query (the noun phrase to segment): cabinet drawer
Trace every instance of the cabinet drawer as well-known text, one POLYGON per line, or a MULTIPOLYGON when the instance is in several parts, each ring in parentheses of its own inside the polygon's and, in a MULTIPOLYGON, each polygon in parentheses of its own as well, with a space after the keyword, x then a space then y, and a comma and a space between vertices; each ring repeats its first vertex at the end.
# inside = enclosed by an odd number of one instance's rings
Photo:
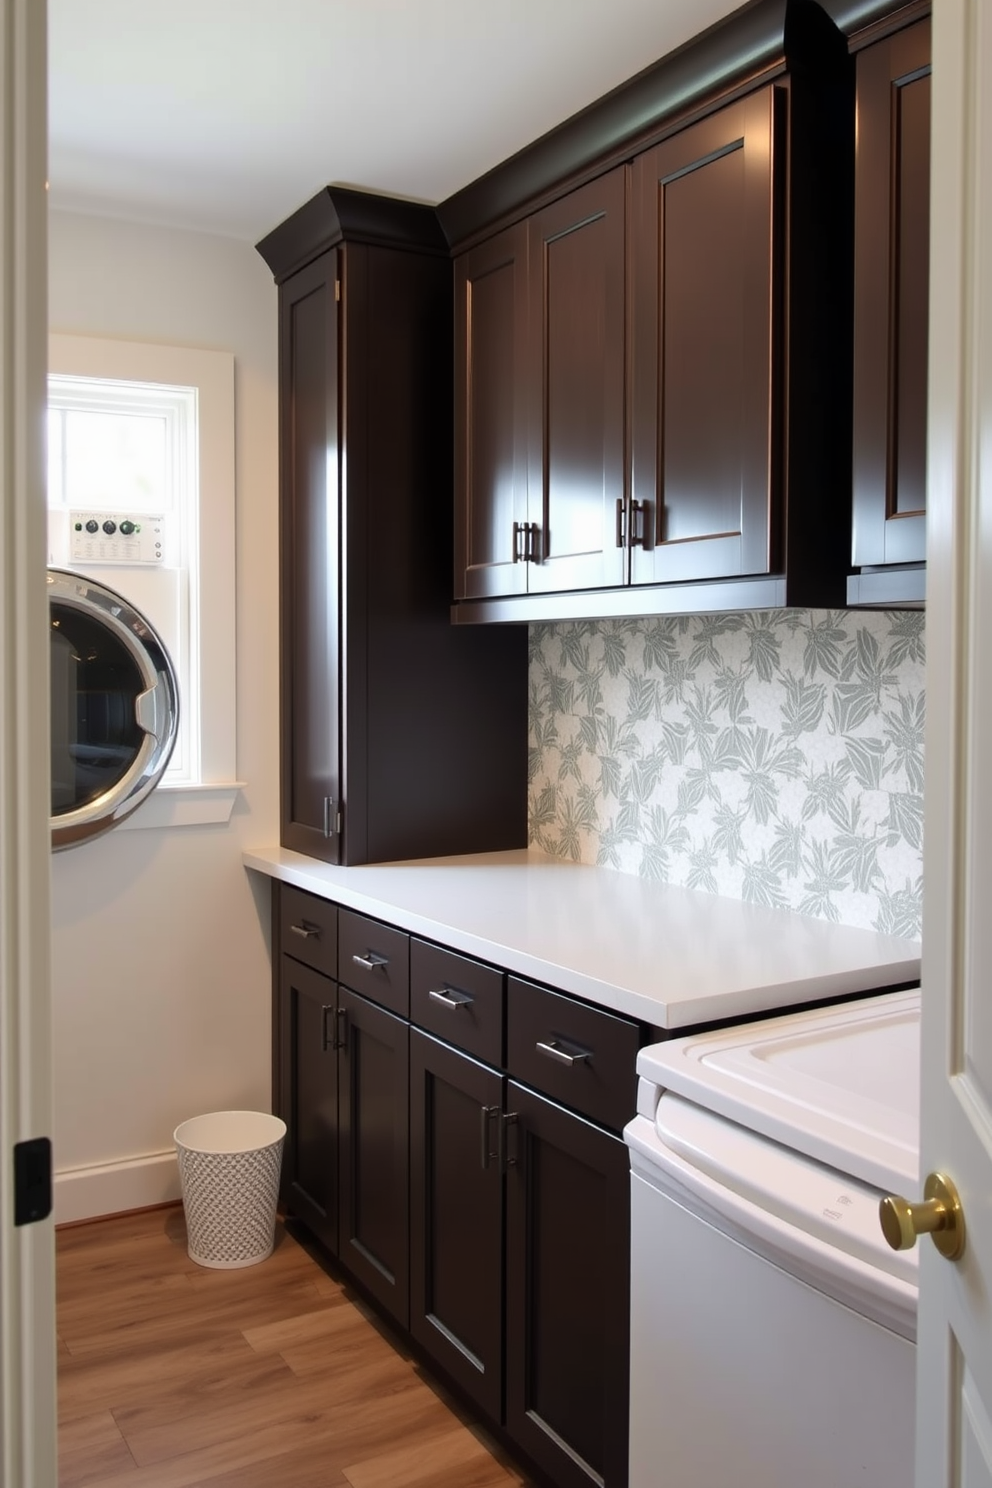
POLYGON ((410 964, 410 1015, 413 1022, 443 1040, 495 1066, 502 1064, 503 972, 439 947, 415 939, 411 941, 410 964))
POLYGON ((640 1041, 637 1023, 577 1002, 567 997, 511 977, 507 993, 507 1067, 512 1077, 533 1087, 594 1120, 619 1131, 635 1112, 636 1056, 640 1041))
POLYGON ((281 950, 295 959, 326 975, 335 977, 337 965, 337 906, 317 896, 282 883, 279 890, 279 930, 281 950))
POLYGON ((407 933, 346 909, 339 910, 338 938, 338 979, 371 1000, 404 1017, 409 1017, 409 937, 407 933))

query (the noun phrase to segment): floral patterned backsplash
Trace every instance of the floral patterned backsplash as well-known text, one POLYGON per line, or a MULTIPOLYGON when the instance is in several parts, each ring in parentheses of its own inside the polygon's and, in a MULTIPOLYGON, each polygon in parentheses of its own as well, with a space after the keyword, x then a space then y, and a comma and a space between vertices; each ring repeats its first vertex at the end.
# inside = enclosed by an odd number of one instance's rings
POLYGON ((920 934, 922 877, 924 676, 924 615, 920 612, 794 610, 532 626, 530 633, 529 833, 531 842, 550 853, 698 889, 901 935, 920 934))

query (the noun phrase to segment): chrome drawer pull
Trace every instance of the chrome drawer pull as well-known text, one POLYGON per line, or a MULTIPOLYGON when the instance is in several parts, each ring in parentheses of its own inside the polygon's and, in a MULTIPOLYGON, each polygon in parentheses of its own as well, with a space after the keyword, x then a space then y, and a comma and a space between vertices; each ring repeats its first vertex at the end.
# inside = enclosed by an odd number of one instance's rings
POLYGON ((304 922, 300 924, 291 924, 290 927, 291 932, 305 939, 312 937, 320 938, 320 928, 304 922))
POLYGON ((356 953, 352 955, 352 962, 370 972, 374 971, 379 967, 388 965, 389 958, 369 950, 364 956, 356 953))
POLYGON ((558 1040, 549 1042, 537 1041, 536 1046, 537 1051, 561 1064, 570 1067, 592 1058, 592 1052, 588 1050, 570 1053, 559 1046, 558 1040))
POLYGON ((456 1011, 461 1008, 470 1006, 474 1000, 472 996, 452 988, 445 988, 435 989, 428 990, 428 995, 431 1000, 451 1010, 456 1011))

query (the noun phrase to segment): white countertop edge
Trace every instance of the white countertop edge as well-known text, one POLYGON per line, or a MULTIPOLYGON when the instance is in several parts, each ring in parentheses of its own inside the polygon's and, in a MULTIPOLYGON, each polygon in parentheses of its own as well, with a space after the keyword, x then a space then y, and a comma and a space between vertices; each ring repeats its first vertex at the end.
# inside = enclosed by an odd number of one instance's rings
MULTIPOLYGON (((920 976, 920 944, 779 909, 773 910, 550 857, 536 849, 346 868, 333 866, 281 847, 245 848, 242 862, 248 868, 525 977, 666 1030, 681 1030, 700 1024, 915 982, 920 976), (800 958, 781 951, 774 935, 760 952, 765 964, 759 976, 735 978, 733 972, 717 971, 709 989, 674 994, 636 985, 638 977, 620 968, 615 981, 587 971, 580 937, 589 925, 577 924, 576 947, 568 954, 544 955, 536 943, 542 936, 542 926, 530 934, 519 928, 516 940, 487 926, 484 931, 468 927, 467 918, 494 916, 491 874, 479 874, 478 905, 471 905, 472 869, 515 869, 505 883, 536 888, 544 899, 554 890, 556 872, 585 888, 589 884, 608 900, 624 893, 645 897, 657 913, 669 903, 719 927, 731 922, 730 936, 799 925, 809 945, 800 958), (459 868, 459 885, 468 888, 469 914, 456 906, 447 914, 427 913, 415 902, 429 877, 411 878, 418 869, 436 870, 459 868)), ((601 921, 610 934, 609 903, 601 921)), ((659 933, 659 950, 664 951, 664 932, 659 933)))

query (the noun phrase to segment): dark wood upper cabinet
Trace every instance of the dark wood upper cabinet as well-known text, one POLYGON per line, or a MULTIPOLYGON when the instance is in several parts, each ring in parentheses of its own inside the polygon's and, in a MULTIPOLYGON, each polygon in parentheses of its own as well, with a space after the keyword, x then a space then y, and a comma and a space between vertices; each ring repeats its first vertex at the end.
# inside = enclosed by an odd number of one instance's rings
POLYGON ((625 259, 625 170, 619 169, 483 243, 456 259, 456 596, 468 599, 597 587, 624 582, 624 554, 616 540, 618 504, 624 499, 625 259))
POLYGON ((931 26, 927 17, 857 51, 857 143, 855 241, 854 454, 853 565, 863 571, 851 577, 848 596, 852 603, 921 602, 924 596, 928 328, 931 26))
POLYGON ((521 560, 518 534, 527 521, 527 430, 526 369, 527 239, 525 224, 518 224, 459 257, 455 264, 455 462, 458 499, 455 510, 456 599, 525 592, 527 584, 527 564, 521 560))
POLYGON ((281 842, 312 856, 346 864, 514 847, 526 844, 526 632, 469 636, 450 626, 452 553, 452 264, 433 209, 339 188, 327 188, 258 245, 279 283, 280 388, 281 842))
MULTIPOLYGON (((494 239, 465 243, 462 279, 483 249, 528 230, 525 351, 504 339, 501 367, 489 359, 486 386, 500 382, 499 398, 485 402, 480 382, 458 393, 468 446, 478 422, 483 449, 508 449, 518 430, 510 383, 526 386, 530 418, 525 491, 518 464, 499 459, 499 478, 468 480, 461 460, 456 499, 463 531, 501 511, 499 579, 484 586, 456 578, 455 622, 549 620, 801 605, 843 605, 850 568, 854 126, 854 65, 844 33, 814 0, 764 1, 742 11, 591 109, 439 210, 445 223, 477 215, 487 194, 494 205, 557 155, 585 162, 537 199, 494 239), (640 100, 643 122, 624 139, 615 133, 629 98, 640 100), (588 159, 597 124, 602 127, 603 153, 588 159)), ((458 383, 469 365, 464 316, 458 328, 458 383)))
POLYGON ((633 166, 631 263, 633 304, 632 511, 631 578, 639 584, 769 573, 781 555, 772 545, 771 510, 780 496, 779 411, 774 402, 773 358, 780 334, 773 274, 781 229, 786 96, 772 87, 727 108, 638 157, 633 166))
POLYGON ((339 613, 340 529, 338 514, 341 451, 338 420, 339 252, 334 248, 294 276, 280 295, 281 548, 280 582, 282 623, 281 674, 281 735, 284 844, 338 862, 343 836, 335 830, 340 803, 340 618, 339 613))
POLYGON ((535 214, 529 221, 529 391, 527 580, 529 592, 592 588, 624 582, 624 554, 616 539, 617 515, 625 496, 624 380, 625 376, 625 243, 626 171, 621 167, 535 214))

